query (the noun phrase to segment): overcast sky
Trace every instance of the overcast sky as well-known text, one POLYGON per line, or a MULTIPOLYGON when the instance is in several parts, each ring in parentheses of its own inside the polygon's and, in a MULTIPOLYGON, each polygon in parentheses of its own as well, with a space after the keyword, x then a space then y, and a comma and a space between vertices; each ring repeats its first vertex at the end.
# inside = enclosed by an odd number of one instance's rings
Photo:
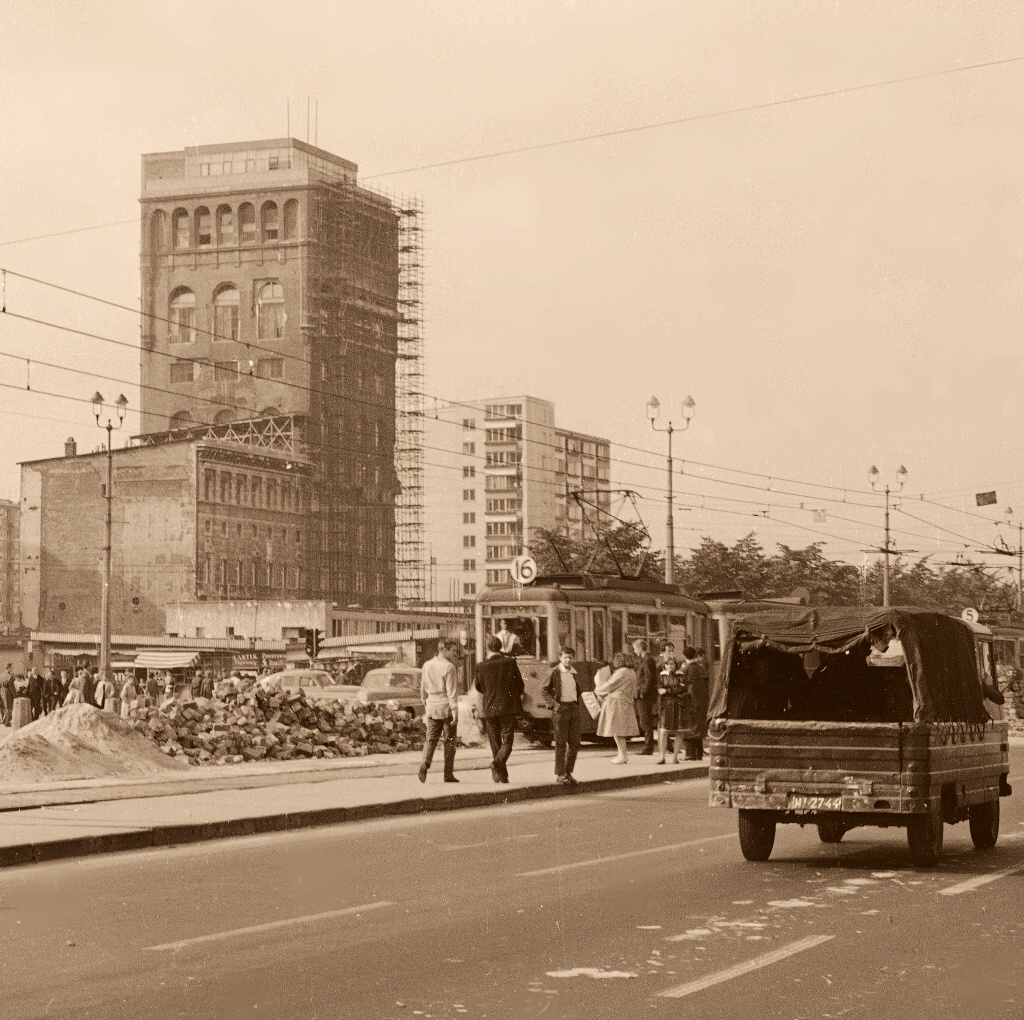
MULTIPOLYGON (((1021 454, 1024 63, 1013 63, 460 165, 375 178, 376 174, 467 156, 731 109, 1024 55, 1024 7, 1011 0, 899 0, 871 3, 729 0, 708 3, 488 0, 353 3, 112 0, 0 0, 0 242, 135 217, 142 152, 285 135, 286 97, 292 97, 292 135, 306 136, 306 96, 319 99, 318 144, 357 163, 375 186, 420 197, 426 209, 426 389, 444 398, 527 392, 556 401, 560 424, 610 437, 616 448, 613 480, 649 496, 640 506, 660 547, 665 510, 651 499, 663 485, 664 438, 652 435, 643 408, 652 392, 667 406, 692 393, 698 410, 676 453, 715 465, 864 490, 872 462, 891 479, 902 462, 909 468, 907 492, 974 509, 974 491, 997 489, 993 520, 1024 500, 1021 454)), ((680 501, 718 508, 678 513, 679 546, 709 533, 729 542, 755 527, 765 545, 825 540, 827 553, 860 561, 859 547, 880 541, 881 512, 677 477, 680 501), (782 518, 831 535, 784 526, 782 518)), ((138 299, 138 227, 132 223, 0 248, 0 265, 134 306, 138 299)), ((0 390, 0 496, 18 497, 18 461, 58 454, 67 434, 89 449, 99 440, 88 406, 5 389, 0 390)), ((0 316, 0 350, 136 381, 137 354, 0 316)), ((7 278, 7 309, 137 343, 134 317, 7 278)), ((906 510, 965 537, 964 541, 899 514, 902 545, 948 557, 953 547, 992 541, 997 530, 982 520, 907 502, 906 510)), ((137 389, 0 358, 0 381, 82 396, 124 390, 137 408, 137 389)), ((704 474, 766 488, 768 480, 715 469, 704 474)), ((813 490, 775 481, 773 489, 809 495, 813 490)))

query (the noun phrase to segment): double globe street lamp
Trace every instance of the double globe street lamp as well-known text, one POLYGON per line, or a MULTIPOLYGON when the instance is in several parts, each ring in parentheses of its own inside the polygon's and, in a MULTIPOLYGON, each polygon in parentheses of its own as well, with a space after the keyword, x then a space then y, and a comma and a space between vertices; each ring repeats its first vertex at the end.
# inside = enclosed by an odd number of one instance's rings
POLYGON ((665 582, 671 585, 674 581, 674 539, 672 438, 674 431, 685 431, 694 417, 696 404, 689 394, 682 402, 682 412, 683 424, 676 427, 670 419, 665 427, 659 427, 656 423, 660 415, 661 406, 657 396, 652 396, 647 403, 647 415, 654 430, 666 433, 668 437, 667 475, 668 479, 667 498, 666 541, 665 582))
POLYGON ((101 598, 101 621, 99 671, 101 678, 110 679, 110 592, 112 545, 112 431, 122 428, 128 404, 127 398, 122 394, 117 398, 115 405, 117 424, 108 416, 105 424, 101 423, 104 405, 104 397, 97 391, 91 401, 97 426, 106 430, 107 477, 104 495, 106 500, 105 533, 103 552, 103 576, 101 598))
MULTIPOLYGON (((883 607, 888 607, 890 603, 889 595, 890 579, 890 554, 892 550, 890 539, 890 493, 902 490, 906 481, 908 472, 904 465, 900 465, 896 473, 897 487, 892 490, 887 482, 884 487, 885 505, 885 538, 883 550, 884 556, 883 585, 883 607)), ((869 470, 868 476, 872 489, 877 491, 880 477, 879 469, 873 464, 869 470)))

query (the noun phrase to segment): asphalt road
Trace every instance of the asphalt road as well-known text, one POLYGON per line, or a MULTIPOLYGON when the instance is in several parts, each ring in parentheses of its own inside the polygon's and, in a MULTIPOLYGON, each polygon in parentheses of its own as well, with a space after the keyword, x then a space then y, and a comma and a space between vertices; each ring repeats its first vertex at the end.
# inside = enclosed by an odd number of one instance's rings
POLYGON ((1024 916, 1024 777, 1017 777, 1019 795, 1003 801, 1003 834, 996 850, 975 854, 965 825, 947 827, 944 863, 933 872, 912 871, 902 830, 854 829, 838 847, 819 844, 815 830, 783 826, 768 864, 744 863, 735 838, 735 813, 706 807, 707 780, 498 808, 476 809, 34 866, 0 872, 0 1015, 13 1017, 198 1018, 272 1017, 276 1020, 436 1017, 685 1017, 800 1018, 835 1017, 964 1018, 1024 1015, 1024 916))

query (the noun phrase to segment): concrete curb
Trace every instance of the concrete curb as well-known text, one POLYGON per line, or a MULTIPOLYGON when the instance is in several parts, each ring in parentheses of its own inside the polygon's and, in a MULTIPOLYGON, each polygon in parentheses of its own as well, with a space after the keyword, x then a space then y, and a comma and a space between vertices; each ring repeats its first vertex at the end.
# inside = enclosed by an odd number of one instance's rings
POLYGON ((338 806, 209 822, 159 825, 119 832, 0 847, 0 868, 108 853, 187 844, 211 840, 333 825, 348 822, 506 804, 612 790, 634 788, 708 777, 708 766, 699 766, 689 769, 660 773, 646 773, 580 781, 573 789, 551 783, 497 788, 493 790, 457 792, 436 797, 421 797, 349 807, 338 806))

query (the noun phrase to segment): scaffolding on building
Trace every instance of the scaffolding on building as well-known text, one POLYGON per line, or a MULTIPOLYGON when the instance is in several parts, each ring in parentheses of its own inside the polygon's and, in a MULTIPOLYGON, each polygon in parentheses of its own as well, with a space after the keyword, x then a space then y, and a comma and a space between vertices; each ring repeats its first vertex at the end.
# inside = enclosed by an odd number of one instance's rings
POLYGON ((323 180, 310 191, 310 249, 304 288, 302 329, 311 360, 310 414, 319 433, 318 482, 321 493, 319 572, 324 595, 344 595, 361 605, 409 605, 423 598, 422 513, 423 458, 421 297, 422 275, 420 208, 414 203, 399 203, 346 177, 323 180))

